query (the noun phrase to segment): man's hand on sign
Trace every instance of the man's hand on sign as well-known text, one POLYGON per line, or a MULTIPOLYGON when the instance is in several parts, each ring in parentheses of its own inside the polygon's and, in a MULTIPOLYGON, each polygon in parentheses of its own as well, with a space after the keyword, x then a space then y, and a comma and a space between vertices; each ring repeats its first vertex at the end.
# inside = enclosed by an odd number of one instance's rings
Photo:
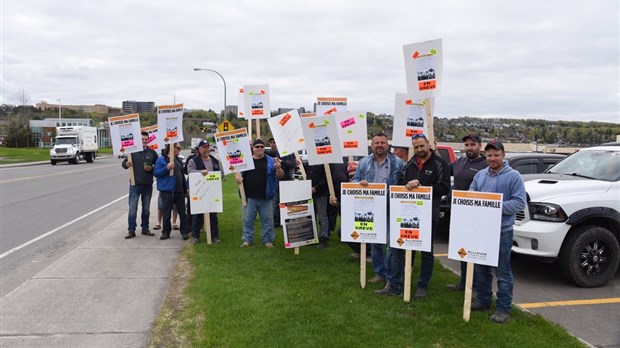
POLYGON ((175 168, 175 164, 173 163, 168 163, 167 166, 168 169, 171 170, 175 168))
POLYGON ((208 170, 204 169, 206 170, 201 170, 200 173, 204 176, 206 176, 208 174, 208 170))
POLYGON ((408 190, 410 190, 416 188, 420 186, 420 184, 419 180, 415 179, 410 181, 405 185, 408 190))
POLYGON ((368 181, 366 180, 361 180, 359 183, 361 186, 366 187, 368 186, 368 181))

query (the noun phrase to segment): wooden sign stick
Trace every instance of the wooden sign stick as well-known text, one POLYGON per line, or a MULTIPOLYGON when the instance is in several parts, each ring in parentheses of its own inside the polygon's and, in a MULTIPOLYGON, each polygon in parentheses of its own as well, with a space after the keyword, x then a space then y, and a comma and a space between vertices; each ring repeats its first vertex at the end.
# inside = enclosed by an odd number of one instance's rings
POLYGON ((305 169, 304 165, 303 167, 303 162, 298 152, 295 152, 296 163, 299 162, 298 167, 299 168, 303 178, 303 180, 305 180, 307 179, 307 175, 305 169))
POLYGON ((405 263, 404 286, 404 302, 409 303, 411 298, 411 275, 412 265, 411 267, 412 259, 412 250, 406 250, 405 255, 405 263))
MULTIPOLYGON (((129 166, 129 172, 130 184, 131 186, 135 186, 135 177, 134 173, 133 164, 130 168, 129 166)), ((133 163, 131 153, 127 154, 127 161, 129 161, 133 163)))
POLYGON ((260 121, 260 119, 256 119, 256 138, 259 139, 261 138, 260 121))
POLYGON ((431 105, 431 100, 430 98, 426 98, 424 99, 425 105, 426 119, 426 123, 428 127, 428 134, 426 134, 427 138, 429 141, 429 143, 435 147, 434 142, 435 142, 434 135, 434 121, 432 111, 433 111, 431 105))
POLYGON ((367 262, 366 261, 366 243, 361 243, 360 246, 360 280, 361 288, 364 289, 366 285, 366 266, 367 262))
POLYGON ((336 198, 334 187, 332 179, 331 170, 329 166, 329 164, 325 163, 324 166, 330 195, 330 201, 335 198, 336 198))
MULTIPOLYGON (((242 203, 242 206, 245 207, 247 206, 247 202, 245 193, 244 188, 244 184, 242 180, 241 183, 238 185, 239 187, 242 203)), ((241 174, 239 173, 235 173, 235 177, 236 179, 240 179, 241 178, 241 174)))
POLYGON ((210 217, 210 213, 208 212, 204 213, 203 214, 204 224, 204 228, 206 235, 207 244, 209 245, 212 244, 211 232, 210 217))
MULTIPOLYGON (((175 159, 174 148, 175 144, 174 143, 170 143, 172 144, 169 144, 169 154, 168 152, 169 158, 169 163, 173 163, 173 165, 175 161, 173 160, 175 159)), ((174 169, 171 169, 169 173, 169 176, 174 176, 174 169)))
POLYGON ((463 318, 465 322, 469 322, 471 311, 472 287, 474 271, 474 263, 468 261, 467 266, 467 272, 466 276, 464 305, 463 314, 463 318))
POLYGON ((248 119, 248 135, 251 141, 252 137, 252 123, 251 119, 248 119))

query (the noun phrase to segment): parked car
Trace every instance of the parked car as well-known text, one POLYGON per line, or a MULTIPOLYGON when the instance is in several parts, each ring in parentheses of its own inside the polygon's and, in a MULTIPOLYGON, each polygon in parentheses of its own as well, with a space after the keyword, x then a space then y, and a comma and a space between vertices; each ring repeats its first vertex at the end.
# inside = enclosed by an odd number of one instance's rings
POLYGON ((561 270, 569 280, 582 287, 597 287, 606 284, 616 273, 620 260, 620 146, 600 146, 580 150, 565 159, 543 174, 526 176, 527 205, 525 210, 517 214, 517 218, 514 227, 513 252, 538 258, 547 261, 558 260, 561 270))
MULTIPOLYGON (((523 175, 526 174, 542 173, 566 157, 566 155, 557 154, 535 153, 528 153, 519 152, 515 153, 505 153, 505 161, 507 161, 511 167, 523 175)), ((445 227, 449 226, 450 211, 451 205, 451 194, 443 196, 440 206, 440 224, 445 227)), ((523 180, 527 180, 525 176, 523 180)))

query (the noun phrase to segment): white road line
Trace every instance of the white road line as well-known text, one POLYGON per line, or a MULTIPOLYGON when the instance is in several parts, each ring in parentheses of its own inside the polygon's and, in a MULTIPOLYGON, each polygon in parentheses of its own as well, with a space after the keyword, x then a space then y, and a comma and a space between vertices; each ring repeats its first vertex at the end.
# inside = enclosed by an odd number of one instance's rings
POLYGON ((91 215, 119 201, 128 197, 128 194, 127 194, 92 211, 82 216, 77 218, 54 229, 46 233, 35 238, 1 254, 0 259, 1 259, 21 249, 42 239, 62 229, 91 215))

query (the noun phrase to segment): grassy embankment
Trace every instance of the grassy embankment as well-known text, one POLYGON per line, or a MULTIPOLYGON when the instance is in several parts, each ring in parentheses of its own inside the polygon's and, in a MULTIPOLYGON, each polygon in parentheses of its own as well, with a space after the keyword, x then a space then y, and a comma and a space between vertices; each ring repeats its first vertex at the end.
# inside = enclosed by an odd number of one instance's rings
MULTIPOLYGON (((382 285, 370 284, 362 290, 359 283, 359 264, 348 260, 350 249, 334 235, 327 249, 318 249, 314 246, 302 247, 299 255, 294 255, 292 249, 284 249, 281 228, 276 229, 276 249, 267 249, 260 244, 260 234, 256 234, 256 245, 248 249, 240 249, 241 223, 240 204, 233 178, 229 175, 224 183, 224 213, 219 213, 221 244, 206 245, 203 235, 200 245, 186 245, 176 270, 169 294, 154 328, 151 347, 362 347, 394 346, 403 347, 581 347, 580 342, 560 327, 545 320, 540 316, 513 310, 511 321, 503 325, 495 324, 488 319, 490 313, 472 313, 470 323, 465 323, 462 318, 463 294, 445 289, 445 284, 456 282, 457 278, 437 261, 427 299, 404 303, 402 297, 382 297, 372 293, 382 285)), ((412 279, 417 279, 420 263, 416 263, 412 279)), ((368 277, 372 276, 372 267, 368 265, 368 277)), ((256 231, 261 230, 257 222, 256 231)))
MULTIPOLYGON (((45 161, 49 161, 50 157, 49 148, 14 148, 0 147, 0 164, 10 164, 30 162, 45 161)), ((104 148, 99 150, 98 154, 101 155, 108 154, 112 154, 112 148, 104 148)))

